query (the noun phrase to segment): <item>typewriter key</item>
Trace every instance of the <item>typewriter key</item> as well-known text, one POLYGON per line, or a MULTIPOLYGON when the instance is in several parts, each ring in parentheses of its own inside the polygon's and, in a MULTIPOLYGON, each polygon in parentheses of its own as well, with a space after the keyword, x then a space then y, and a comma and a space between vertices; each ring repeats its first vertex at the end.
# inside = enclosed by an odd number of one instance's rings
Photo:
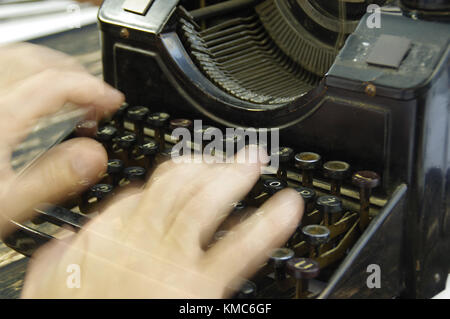
POLYGON ((267 179, 269 180, 264 181, 264 188, 267 193, 271 195, 272 195, 281 190, 287 187, 287 182, 283 181, 284 180, 272 179, 267 179))
POLYGON ((160 149, 164 149, 165 145, 165 128, 169 120, 170 116, 169 114, 160 112, 158 113, 154 113, 150 115, 147 119, 147 123, 154 129, 155 133, 155 139, 157 142, 160 149))
POLYGON ((112 154, 113 150, 113 140, 114 138, 117 134, 118 130, 113 126, 104 126, 98 130, 96 134, 96 138, 99 142, 103 144, 109 154, 112 154))
POLYGON ((142 167, 132 166, 133 167, 129 167, 125 168, 124 173, 124 177, 120 182, 120 186, 123 187, 128 185, 133 182, 140 182, 145 181, 146 177, 147 171, 146 169, 142 167))
POLYGON ((340 192, 342 181, 348 174, 350 169, 350 165, 348 163, 340 161, 328 161, 323 166, 324 172, 324 176, 331 179, 331 194, 335 196, 340 196, 340 192))
POLYGON ((105 181, 106 184, 110 184, 116 187, 119 183, 124 167, 123 161, 122 161, 118 159, 112 159, 108 161, 107 172, 106 178, 105 181))
POLYGON ((360 229, 363 230, 366 228, 369 223, 370 195, 371 196, 372 189, 378 186, 380 182, 380 176, 376 172, 368 171, 360 171, 355 173, 352 177, 352 183, 360 188, 360 229))
POLYGON ((84 196, 83 201, 79 208, 82 213, 86 214, 90 214, 96 212, 98 208, 98 204, 103 200, 109 196, 113 194, 114 186, 107 184, 98 184, 91 187, 88 192, 84 196))
POLYGON ((244 211, 247 207, 246 203, 243 201, 238 201, 240 202, 233 203, 232 207, 233 209, 232 214, 239 215, 244 211))
POLYGON ((257 293, 257 288, 256 284, 250 281, 246 280, 245 280, 241 287, 236 295, 236 298, 239 299, 251 299, 256 297, 257 293))
POLYGON ((166 161, 183 155, 182 153, 182 149, 177 150, 172 147, 173 146, 168 146, 159 153, 159 156, 155 157, 157 158, 157 165, 158 165, 166 161))
POLYGON ((294 155, 294 151, 292 148, 286 147, 280 147, 279 149, 271 153, 272 162, 274 157, 277 157, 279 162, 279 167, 277 173, 277 178, 283 180, 287 182, 287 169, 286 165, 291 161, 294 155))
POLYGON ((302 196, 302 197, 305 203, 305 209, 306 213, 311 213, 314 207, 314 200, 316 196, 316 192, 313 189, 305 187, 298 187, 294 189, 302 196))
POLYGON ((328 242, 330 238, 330 231, 327 227, 319 225, 308 225, 302 228, 302 233, 310 249, 310 258, 314 258, 320 255, 320 246, 328 242))
POLYGON ((295 256, 294 251, 288 248, 279 248, 272 250, 269 254, 270 262, 273 264, 274 270, 275 279, 278 281, 282 281, 282 280, 286 279, 286 262, 295 256))
POLYGON ((304 187, 313 187, 313 174, 314 170, 318 168, 320 165, 321 160, 321 156, 318 154, 310 152, 303 152, 295 155, 295 164, 298 169, 302 170, 302 183, 304 187))
POLYGON ((216 137, 218 137, 222 136, 222 133, 220 129, 216 127, 212 126, 205 126, 207 127, 203 127, 203 136, 202 149, 204 154, 214 155, 217 148, 209 146, 208 148, 209 141, 214 141, 216 137), (206 148, 206 153, 205 151, 206 148))
POLYGON ((126 103, 124 103, 116 112, 113 116, 113 120, 116 127, 121 134, 125 131, 124 120, 126 114, 129 107, 130 106, 126 103))
POLYGON ((129 133, 121 136, 117 139, 117 144, 118 148, 114 153, 115 156, 119 156, 121 160, 125 163, 128 163, 129 160, 132 159, 132 153, 134 146, 137 142, 137 138, 135 134, 133 133, 129 133))
POLYGON ((316 201, 316 205, 323 218, 325 226, 326 226, 336 223, 342 215, 343 208, 341 199, 335 196, 331 195, 320 196, 316 201))
POLYGON ((127 118, 133 123, 135 127, 135 131, 137 138, 138 142, 141 143, 144 141, 144 127, 145 121, 150 111, 147 107, 141 106, 134 106, 136 107, 129 108, 127 112, 127 118))
MULTIPOLYGON (((179 129, 185 129, 189 131, 190 133, 192 130, 193 123, 191 120, 185 119, 174 119, 172 120, 171 120, 169 125, 170 129, 170 134, 172 138, 172 140, 179 144, 180 140, 180 135, 179 133, 176 137, 173 133, 174 130, 179 129)), ((183 145, 183 147, 187 147, 187 143, 189 142, 183 139, 182 141, 183 145)), ((184 136, 182 132, 181 133, 181 137, 183 137, 184 136)))
POLYGON ((319 275, 320 271, 319 264, 313 260, 309 258, 292 258, 287 263, 287 268, 288 272, 291 276, 297 280, 296 293, 296 299, 306 298, 309 294, 309 280, 315 278, 319 275))
POLYGON ((139 165, 149 170, 154 164, 155 157, 158 153, 159 147, 157 143, 153 141, 150 141, 142 145, 138 146, 138 157, 134 160, 139 163, 139 165))

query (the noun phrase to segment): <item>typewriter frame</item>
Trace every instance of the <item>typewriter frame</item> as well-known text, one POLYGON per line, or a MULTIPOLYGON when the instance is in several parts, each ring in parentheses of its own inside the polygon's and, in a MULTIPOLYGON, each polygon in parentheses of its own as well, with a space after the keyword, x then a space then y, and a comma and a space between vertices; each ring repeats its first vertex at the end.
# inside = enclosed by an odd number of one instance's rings
MULTIPOLYGON (((388 33, 398 35, 400 30, 409 30, 405 36, 411 39, 418 49, 415 53, 428 52, 430 61, 423 74, 413 73, 398 79, 392 70, 376 69, 378 76, 368 81, 367 74, 375 69, 362 62, 353 66, 349 63, 365 39, 375 40, 384 31, 368 29, 362 22, 348 39, 331 69, 318 87, 288 106, 273 108, 264 112, 258 111, 249 103, 238 101, 218 90, 195 66, 176 34, 177 18, 186 14, 178 5, 178 0, 155 0, 146 15, 138 15, 122 10, 123 0, 106 0, 101 8, 99 15, 105 80, 125 93, 130 104, 164 105, 173 114, 183 117, 200 117, 218 125, 233 126, 267 126, 281 128, 281 140, 290 145, 299 145, 316 150, 330 159, 337 158, 354 163, 357 168, 368 167, 383 173, 383 187, 376 195, 382 202, 382 208, 339 266, 318 298, 387 298, 404 297, 429 298, 444 289, 445 280, 450 268, 450 235, 450 110, 448 88, 450 68, 449 24, 415 20, 387 10, 381 13, 388 33), (382 270, 381 289, 371 289, 366 286, 367 268, 369 264, 379 264, 382 270), (371 84, 377 89, 373 97, 366 89, 371 84), (327 130, 317 129, 320 122, 327 130)), ((52 238, 16 223, 19 230, 6 240, 6 244, 27 255, 31 255, 35 247, 31 249, 17 245, 22 239, 35 238, 36 247, 52 238)), ((75 217, 55 214, 45 220, 59 225, 70 224, 78 229, 84 224, 75 217)))
POLYGON ((104 77, 107 82, 124 91, 132 104, 166 105, 172 113, 184 116, 206 118, 218 125, 237 126, 244 125, 278 127, 282 129, 281 138, 289 145, 313 146, 317 144, 339 145, 333 136, 353 136, 336 152, 327 147, 319 150, 329 158, 341 158, 348 161, 344 154, 357 154, 356 166, 368 165, 383 172, 383 194, 389 200, 344 261, 320 297, 430 297, 443 289, 450 261, 444 252, 450 250, 450 212, 448 196, 450 187, 450 164, 449 97, 445 90, 449 75, 449 39, 444 34, 449 25, 410 19, 390 10, 383 11, 384 28, 388 33, 398 35, 401 30, 408 30, 406 36, 419 45, 428 45, 423 39, 432 33, 436 40, 430 42, 439 47, 433 54, 434 61, 429 70, 409 86, 407 75, 397 87, 392 84, 395 78, 389 78, 390 69, 380 69, 380 76, 372 81, 363 80, 366 74, 358 69, 344 66, 352 57, 352 51, 361 41, 361 37, 375 39, 384 31, 368 29, 363 22, 350 37, 321 85, 297 101, 287 106, 263 112, 252 110, 252 106, 242 101, 236 101, 217 89, 195 66, 176 34, 176 19, 186 13, 177 6, 177 1, 154 2, 146 16, 131 15, 121 9, 122 0, 109 0, 104 3, 99 15, 103 51, 104 77), (384 278, 380 290, 367 288, 364 277, 368 277, 363 265, 383 261, 382 267, 389 278, 384 278), (348 124, 343 117, 352 117, 353 112, 358 112, 358 119, 369 128, 350 131, 332 125, 332 120, 348 124), (315 129, 317 122, 329 127, 327 136, 315 129), (298 141, 298 129, 315 132, 298 141), (376 94, 372 97, 366 91, 369 84, 376 85, 376 94), (375 139, 364 133, 357 137, 358 130, 379 134, 375 139), (432 118, 441 117, 440 127, 433 126, 432 118), (157 16, 159 23, 149 26, 150 21, 157 16), (439 26, 442 32, 431 32, 439 26), (155 96, 144 92, 158 92, 155 96), (325 109, 337 111, 326 113, 325 109), (428 231, 432 226, 435 232, 428 231))

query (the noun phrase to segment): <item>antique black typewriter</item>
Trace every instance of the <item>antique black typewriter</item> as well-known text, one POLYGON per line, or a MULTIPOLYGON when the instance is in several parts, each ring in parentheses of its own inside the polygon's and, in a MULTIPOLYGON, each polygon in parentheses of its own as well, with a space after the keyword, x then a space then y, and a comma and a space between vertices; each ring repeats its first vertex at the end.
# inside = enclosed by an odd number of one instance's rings
MULTIPOLYGON (((237 298, 366 298, 431 297, 443 289, 450 269, 450 111, 449 96, 450 46, 450 1, 428 0, 378 1, 352 0, 240 0, 223 1, 130 0, 105 0, 99 14, 105 80, 126 94, 127 102, 111 120, 102 124, 95 137, 105 145, 111 158, 102 184, 93 186, 78 202, 37 208, 36 224, 44 222, 81 229, 100 201, 128 182, 145 178, 146 171, 157 163, 170 157, 175 140, 170 133, 173 128, 192 128, 193 120, 202 119, 202 133, 211 128, 241 127, 280 129, 279 168, 275 175, 264 176, 247 197, 237 205, 234 214, 246 206, 259 205, 272 194, 285 187, 296 188, 305 199, 306 212, 301 225, 285 246, 271 252, 267 264, 237 292, 237 298), (379 284, 371 284, 368 278, 377 267, 382 272, 379 284)), ((31 227, 17 224, 18 230, 5 241, 11 247, 27 255, 53 237, 31 227)))

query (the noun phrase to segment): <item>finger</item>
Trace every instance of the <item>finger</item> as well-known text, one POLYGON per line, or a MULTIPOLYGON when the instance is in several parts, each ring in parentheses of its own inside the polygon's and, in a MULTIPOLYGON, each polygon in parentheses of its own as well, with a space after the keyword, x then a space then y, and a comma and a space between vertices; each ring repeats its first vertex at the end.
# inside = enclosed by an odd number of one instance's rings
POLYGON ((244 209, 238 212, 239 213, 232 212, 219 228, 218 231, 222 230, 227 231, 228 231, 235 227, 246 220, 246 219, 250 217, 257 211, 257 207, 248 207, 244 209))
POLYGON ((236 155, 234 163, 215 165, 212 166, 210 171, 203 171, 198 179, 200 183, 191 189, 195 191, 195 196, 191 196, 185 204, 181 207, 175 207, 175 211, 179 212, 172 226, 167 235, 168 237, 183 236, 182 240, 200 242, 201 247, 205 247, 219 226, 233 209, 235 203, 243 198, 249 192, 260 176, 261 168, 266 159, 267 155, 264 149, 252 146, 242 150, 236 155))
POLYGON ((0 78, 0 89, 4 89, 13 85, 19 81, 50 68, 61 70, 82 72, 86 70, 76 59, 61 52, 50 49, 43 46, 36 45, 29 43, 19 43, 6 46, 0 48, 0 67, 2 71, 2 75, 0 78))
POLYGON ((11 219, 21 221, 29 217, 33 214, 33 208, 40 203, 57 203, 84 190, 90 185, 94 184, 99 180, 106 170, 107 164, 107 157, 106 152, 102 146, 94 140, 86 139, 73 139, 57 146, 51 150, 24 174, 21 175, 11 182, 5 195, 2 199, 2 208, 4 208, 4 213, 0 222, 11 219))
MULTIPOLYGON (((12 121, 16 131, 26 128, 38 118, 42 116, 54 113, 63 107, 67 102, 84 107, 93 107, 97 109, 98 118, 104 117, 118 108, 124 102, 124 95, 95 77, 86 73, 72 72, 63 72, 55 70, 46 70, 21 82, 13 92, 6 96, 3 102, 3 111, 9 115, 8 118, 12 121)), ((14 129, 10 124, 10 128, 14 129)))
POLYGON ((286 189, 276 194, 269 200, 252 216, 242 223, 235 227, 232 232, 207 251, 205 258, 205 266, 213 275, 224 279, 224 282, 233 287, 235 278, 249 278, 267 258, 267 253, 272 249, 282 246, 289 238, 295 230, 301 219, 303 212, 303 201, 300 195, 294 190, 290 189, 286 189))
POLYGON ((140 225, 154 230, 154 234, 164 235, 169 226, 176 216, 178 212, 174 207, 179 206, 186 202, 191 196, 195 196, 195 182, 197 177, 208 168, 202 164, 175 164, 171 161, 167 161, 158 167, 151 177, 146 186, 141 201, 137 210, 131 214, 129 211, 128 216, 130 225, 140 225))

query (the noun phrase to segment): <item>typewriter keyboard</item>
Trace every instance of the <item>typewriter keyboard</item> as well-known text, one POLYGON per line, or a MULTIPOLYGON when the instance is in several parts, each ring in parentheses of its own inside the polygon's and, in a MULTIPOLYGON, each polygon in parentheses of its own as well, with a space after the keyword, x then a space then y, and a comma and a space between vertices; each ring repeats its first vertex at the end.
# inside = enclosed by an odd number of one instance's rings
MULTIPOLYGON (((385 200, 372 195, 372 190, 380 184, 380 177, 376 172, 368 171, 353 172, 351 164, 342 161, 323 159, 321 155, 307 150, 296 150, 284 145, 271 155, 279 156, 279 170, 270 175, 262 175, 259 181, 245 198, 234 206, 234 210, 215 235, 212 244, 222 238, 233 224, 230 220, 241 222, 248 217, 252 207, 258 207, 274 194, 287 187, 294 188, 305 200, 305 214, 296 231, 285 245, 269 253, 268 260, 251 280, 244 282, 240 290, 236 293, 235 298, 313 298, 317 296, 342 260, 379 210, 385 204, 385 200)), ((154 113, 145 107, 124 104, 110 121, 87 131, 84 126, 77 129, 77 134, 91 136, 103 144, 108 153, 109 159, 107 171, 99 184, 93 186, 85 193, 58 206, 49 205, 37 208, 38 217, 32 222, 39 224, 46 222, 59 226, 68 225, 77 230, 81 229, 86 222, 97 214, 101 214, 102 202, 113 196, 117 191, 131 183, 144 181, 155 166, 171 158, 173 152, 172 147, 177 141, 170 133, 173 129, 180 128, 193 129, 193 123, 190 119, 174 118, 163 112, 154 113)), ((191 147, 198 150, 198 146, 191 143, 191 147)), ((210 128, 205 126, 203 130, 210 128)))

